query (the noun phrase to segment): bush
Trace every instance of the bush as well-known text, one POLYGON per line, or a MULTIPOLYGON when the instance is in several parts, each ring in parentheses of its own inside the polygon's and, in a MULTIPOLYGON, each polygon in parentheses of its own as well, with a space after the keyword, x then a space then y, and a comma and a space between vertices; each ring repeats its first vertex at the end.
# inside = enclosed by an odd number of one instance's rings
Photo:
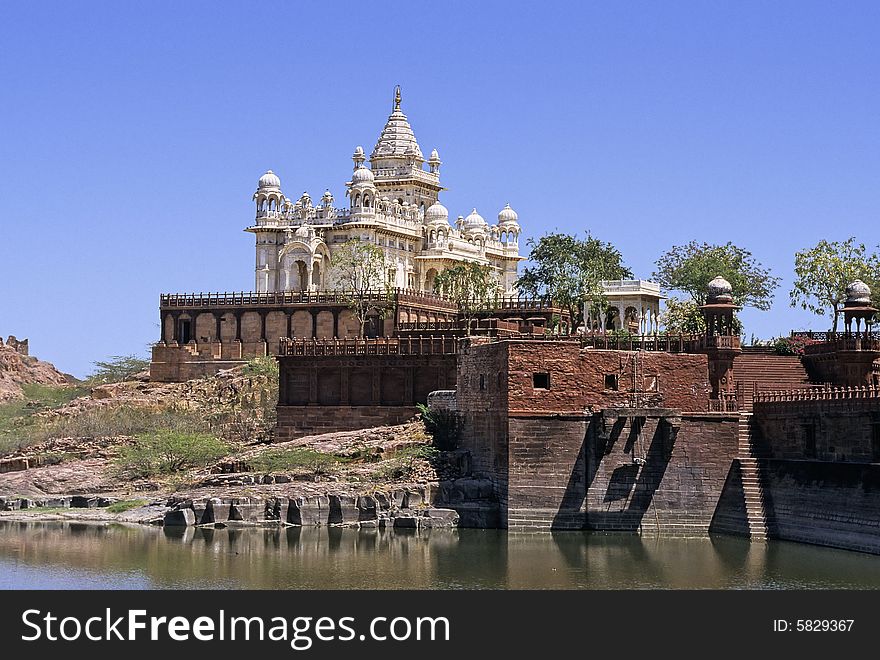
POLYGON ((164 429, 138 436, 134 444, 123 448, 117 462, 122 473, 134 478, 176 473, 190 468, 203 467, 216 461, 228 453, 229 446, 212 435, 197 433, 187 433, 164 429))
POLYGON ((440 450, 433 445, 417 445, 406 447, 397 452, 394 457, 382 463, 373 475, 380 480, 397 480, 406 479, 415 474, 418 461, 426 461, 433 464, 439 458, 440 450))
POLYGON ((772 344, 777 355, 794 355, 801 356, 804 354, 806 346, 816 343, 816 340, 811 339, 804 337, 779 337, 772 344))
POLYGON ((451 451, 457 448, 461 431, 461 420, 457 412, 443 409, 433 410, 423 404, 417 404, 425 428, 432 438, 433 446, 442 451, 451 451))
POLYGON ((109 383, 124 382, 132 379, 135 375, 148 369, 150 365, 149 360, 132 355, 125 356, 113 356, 107 361, 99 361, 94 363, 95 371, 87 377, 87 383, 92 386, 109 383))

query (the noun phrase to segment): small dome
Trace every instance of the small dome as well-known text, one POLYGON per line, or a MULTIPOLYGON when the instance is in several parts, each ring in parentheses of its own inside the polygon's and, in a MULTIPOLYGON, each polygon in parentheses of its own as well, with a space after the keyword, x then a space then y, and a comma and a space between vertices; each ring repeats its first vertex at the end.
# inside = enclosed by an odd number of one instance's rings
POLYGON ((438 201, 431 205, 425 212, 425 223, 447 223, 448 219, 448 210, 438 201))
POLYGON ((708 297, 720 300, 728 300, 732 301, 732 285, 727 280, 720 276, 716 276, 708 285, 707 292, 708 297))
POLYGON ((357 185, 372 184, 375 177, 370 169, 361 165, 355 169, 352 175, 352 185, 357 185))
POLYGON ((476 209, 474 208, 470 214, 465 218, 462 224, 462 228, 466 231, 486 230, 487 224, 483 217, 478 214, 476 209))
POLYGON ((364 155, 364 151, 362 146, 357 146, 354 152, 354 156, 357 157, 363 157, 364 155))
POLYGON ((869 305, 871 301, 871 291, 869 286, 860 279, 857 279, 846 288, 846 303, 850 305, 859 304, 869 305))
POLYGON ((512 209, 508 202, 498 215, 498 221, 499 225, 512 224, 516 224, 518 220, 518 214, 512 209))
POLYGON ((261 176, 258 182, 258 189, 280 189, 281 184, 280 179, 272 170, 268 170, 265 174, 261 176))
POLYGON ((295 232, 295 236, 301 238, 310 238, 310 229, 309 225, 304 223, 297 228, 295 232))
POLYGON ((438 152, 436 149, 433 149, 430 155, 429 162, 430 163, 440 163, 440 160, 438 152))

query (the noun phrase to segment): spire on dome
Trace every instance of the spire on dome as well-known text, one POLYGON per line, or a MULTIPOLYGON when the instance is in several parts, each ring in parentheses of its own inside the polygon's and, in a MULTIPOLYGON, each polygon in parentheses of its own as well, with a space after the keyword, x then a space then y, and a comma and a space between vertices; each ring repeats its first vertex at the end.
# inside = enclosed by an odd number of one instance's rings
POLYGON ((370 160, 389 158, 402 158, 414 160, 419 163, 423 162, 424 158, 406 116, 401 109, 401 94, 399 84, 395 89, 394 108, 386 123, 370 156, 370 160))

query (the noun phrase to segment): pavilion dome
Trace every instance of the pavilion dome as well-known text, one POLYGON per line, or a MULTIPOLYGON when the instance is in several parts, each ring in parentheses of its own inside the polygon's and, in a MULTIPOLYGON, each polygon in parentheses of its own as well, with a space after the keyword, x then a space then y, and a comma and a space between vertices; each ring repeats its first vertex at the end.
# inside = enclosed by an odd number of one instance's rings
POLYGON ((281 184, 280 179, 272 170, 268 170, 265 174, 261 176, 258 182, 258 189, 280 189, 281 184))
POLYGON ((511 207, 509 203, 498 213, 498 225, 507 225, 518 224, 518 215, 511 207))
POLYGON ((850 305, 859 304, 870 304, 871 300, 871 290, 869 286, 860 279, 857 279, 846 288, 846 303, 850 305))
POLYGON ((425 221, 427 224, 438 223, 448 223, 448 209, 438 201, 431 205, 425 212, 425 221))
POLYGON ((360 185, 373 184, 375 179, 373 172, 368 168, 362 165, 361 165, 355 169, 352 175, 352 185, 360 185))
POLYGON ((720 300, 727 300, 732 301, 732 285, 720 275, 714 278, 708 285, 707 290, 707 294, 708 298, 720 300))
POLYGON ((473 208, 472 212, 465 218, 462 224, 462 229, 467 232, 481 231, 485 231, 488 225, 482 216, 477 212, 476 208, 473 208))

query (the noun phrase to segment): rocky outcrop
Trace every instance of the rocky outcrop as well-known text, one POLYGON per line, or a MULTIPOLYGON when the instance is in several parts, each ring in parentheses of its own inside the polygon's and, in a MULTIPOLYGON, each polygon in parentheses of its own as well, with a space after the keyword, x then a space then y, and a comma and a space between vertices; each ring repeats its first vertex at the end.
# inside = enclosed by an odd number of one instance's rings
POLYGON ((37 359, 28 355, 27 340, 18 341, 11 335, 4 345, 0 340, 0 402, 23 398, 25 396, 22 389, 22 385, 35 384, 61 386, 72 383, 74 379, 70 376, 60 372, 51 364, 37 359))
POLYGON ((232 526, 243 525, 345 526, 349 527, 419 529, 458 527, 460 518, 456 510, 426 505, 429 494, 426 487, 417 487, 412 489, 377 492, 361 495, 328 493, 324 495, 303 497, 233 498, 212 498, 204 500, 182 500, 169 502, 170 508, 165 515, 164 524, 168 526, 212 525, 232 526))

